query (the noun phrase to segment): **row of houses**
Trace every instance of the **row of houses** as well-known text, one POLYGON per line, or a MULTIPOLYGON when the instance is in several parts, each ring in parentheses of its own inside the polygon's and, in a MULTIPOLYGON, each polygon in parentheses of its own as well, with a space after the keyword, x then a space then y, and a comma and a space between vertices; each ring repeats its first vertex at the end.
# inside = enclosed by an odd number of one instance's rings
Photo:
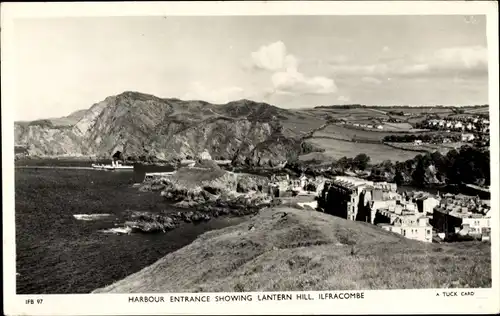
POLYGON ((432 119, 428 120, 424 123, 428 128, 435 129, 446 129, 458 131, 482 132, 487 133, 489 132, 489 120, 484 118, 474 117, 475 118, 471 118, 457 119, 459 118, 449 119, 432 119))
POLYGON ((351 125, 358 128, 369 129, 375 129, 382 130, 384 129, 383 125, 379 124, 373 124, 357 123, 353 123, 342 120, 337 124, 344 125, 351 125))
MULTIPOLYGON (((434 220, 434 214, 449 200, 421 192, 398 193, 396 184, 384 182, 375 182, 353 177, 342 176, 326 182, 318 200, 318 206, 323 212, 347 219, 367 222, 377 225, 386 230, 400 234, 407 238, 419 240, 425 242, 433 242, 433 231, 442 232, 444 223, 448 232, 461 231, 463 225, 469 225, 468 232, 485 231, 482 227, 489 227, 489 220, 482 220, 473 224, 466 220, 467 216, 461 216, 461 220, 441 219, 441 214, 436 215, 438 220, 434 220)), ((477 204, 468 203, 467 211, 460 209, 465 214, 471 213, 480 214, 482 219, 487 217, 484 204, 478 208, 477 204)), ((455 216, 454 212, 449 216, 455 216)))
MULTIPOLYGON (((477 136, 473 133, 462 133, 460 136, 460 141, 465 142, 472 142, 476 140, 476 139, 480 139, 480 137, 475 137, 477 136)), ((417 139, 412 143, 416 146, 419 146, 424 144, 427 143, 422 140, 418 139, 417 139)), ((450 139, 448 138, 444 138, 440 141, 443 143, 450 143, 454 142, 450 139)), ((432 141, 431 143, 436 143, 436 141, 432 141)))

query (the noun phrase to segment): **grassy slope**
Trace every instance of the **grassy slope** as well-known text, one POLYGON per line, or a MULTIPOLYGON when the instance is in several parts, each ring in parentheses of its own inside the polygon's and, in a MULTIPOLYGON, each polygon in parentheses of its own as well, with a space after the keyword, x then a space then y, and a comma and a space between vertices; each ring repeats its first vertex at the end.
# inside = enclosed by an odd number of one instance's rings
POLYGON ((386 232, 373 225, 345 220, 318 212, 284 208, 264 210, 258 215, 239 225, 205 233, 191 244, 162 258, 154 264, 118 282, 95 292, 193 292, 248 291, 310 290, 379 289, 428 288, 446 287, 453 283, 460 286, 481 287, 491 286, 490 245, 481 243, 441 244, 427 244, 406 239, 398 235, 386 232), (288 214, 282 219, 283 211, 288 214))

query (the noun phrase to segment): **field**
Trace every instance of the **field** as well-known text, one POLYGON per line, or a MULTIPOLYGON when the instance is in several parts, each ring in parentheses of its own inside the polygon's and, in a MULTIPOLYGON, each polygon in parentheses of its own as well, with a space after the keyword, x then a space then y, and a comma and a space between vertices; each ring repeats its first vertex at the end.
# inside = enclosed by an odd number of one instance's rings
MULTIPOLYGON (((488 107, 464 108, 465 114, 456 114, 451 108, 437 107, 369 107, 346 108, 338 107, 319 107, 321 108, 305 109, 295 112, 300 114, 288 122, 289 127, 296 123, 297 129, 304 131, 317 129, 307 141, 326 150, 323 156, 325 162, 343 157, 353 157, 360 153, 365 153, 371 157, 372 162, 378 162, 388 159, 395 161, 402 161, 412 158, 420 152, 429 152, 438 151, 445 154, 452 148, 459 148, 463 143, 443 144, 438 145, 432 144, 425 144, 416 148, 413 144, 395 143, 390 146, 382 144, 384 137, 391 135, 418 134, 424 133, 429 134, 440 133, 426 130, 412 128, 415 124, 422 121, 430 114, 436 114, 442 117, 467 116, 471 114, 488 112, 488 107), (329 119, 341 119, 346 121, 345 125, 331 123, 320 129, 321 121, 325 122, 329 119), (383 125, 383 130, 376 129, 370 130, 355 126, 352 124, 362 124, 383 125), (383 119, 395 118, 400 119, 401 123, 383 122, 383 119), (396 112, 402 112, 408 115, 396 115, 396 112), (296 122, 301 116, 305 120, 301 122, 296 122), (311 117, 315 117, 318 121, 313 121, 311 117)), ((309 155, 304 155, 301 160, 317 159, 322 157, 313 157, 309 155)))
POLYGON ((488 114, 489 112, 489 107, 476 107, 478 108, 474 108, 468 109, 467 108, 466 113, 477 114, 488 114))
POLYGON ((377 109, 366 108, 344 109, 333 109, 317 108, 315 109, 307 110, 307 112, 310 112, 318 116, 323 116, 327 115, 336 119, 343 119, 350 122, 365 123, 377 123, 380 119, 389 117, 384 112, 377 109))
POLYGON ((400 131, 409 132, 413 131, 413 127, 411 124, 407 123, 384 123, 383 126, 384 130, 390 130, 396 132, 400 131))
POLYGON ((323 165, 327 164, 331 164, 336 159, 327 153, 323 152, 313 152, 311 153, 310 153, 299 156, 299 161, 314 161, 318 162, 323 165))
POLYGON ((385 160, 398 161, 405 161, 413 158, 419 153, 395 148, 382 144, 358 143, 326 138, 312 138, 307 140, 309 142, 325 150, 324 154, 336 159, 344 157, 353 157, 363 152, 371 158, 370 163, 378 163, 385 160))
POLYGON ((364 142, 362 141, 371 142, 381 142, 385 136, 393 135, 398 133, 377 130, 371 131, 358 128, 348 127, 342 125, 332 124, 319 131, 315 132, 313 136, 316 137, 334 138, 342 140, 346 140, 364 142))
POLYGON ((491 287, 491 247, 490 243, 466 242, 450 244, 434 244, 410 240, 396 234, 385 231, 374 225, 346 220, 315 211, 299 210, 290 206, 263 210, 257 215, 238 225, 203 234, 193 243, 175 252, 169 254, 145 269, 105 288, 99 289, 95 293, 141 293, 265 291, 330 290, 409 289, 440 288, 460 287, 483 288, 491 287))
MULTIPOLYGON (((443 118, 454 115, 455 113, 452 108, 436 107, 377 107, 346 108, 336 107, 324 108, 316 108, 304 110, 318 116, 330 115, 331 116, 338 119, 344 119, 350 122, 365 123, 374 123, 378 122, 382 119, 395 118, 411 124, 425 119, 429 115, 437 115, 443 118), (403 112, 409 115, 397 115, 390 112, 403 112)), ((488 107, 467 107, 463 108, 464 114, 468 115, 481 114, 487 114, 489 110, 488 107)))
POLYGON ((322 116, 314 115, 311 113, 304 111, 291 112, 294 113, 286 116, 287 120, 281 120, 281 123, 283 126, 284 135, 297 137, 304 136, 313 130, 318 128, 327 122, 322 116))
POLYGON ((453 149, 458 149, 466 143, 460 142, 452 142, 454 143, 436 144, 424 143, 420 145, 416 145, 413 143, 385 143, 388 145, 397 149, 401 149, 410 151, 427 152, 433 152, 437 151, 441 153, 441 154, 445 154, 449 151, 453 149))
POLYGON ((385 107, 381 107, 377 109, 379 109, 387 112, 394 111, 398 111, 398 112, 402 111, 406 113, 410 113, 413 115, 418 115, 437 114, 441 114, 445 115, 452 114, 453 112, 452 108, 436 107, 385 107))

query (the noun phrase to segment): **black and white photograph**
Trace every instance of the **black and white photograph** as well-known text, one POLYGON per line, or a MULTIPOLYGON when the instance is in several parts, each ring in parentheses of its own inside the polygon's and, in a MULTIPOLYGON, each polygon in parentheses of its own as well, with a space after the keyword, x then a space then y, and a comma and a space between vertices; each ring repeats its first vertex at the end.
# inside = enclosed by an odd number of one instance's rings
POLYGON ((12 255, 8 257, 15 269, 15 294, 31 299, 44 294, 129 294, 123 304, 163 302, 162 293, 177 293, 167 303, 242 302, 326 301, 363 299, 372 290, 435 290, 431 296, 473 296, 475 290, 492 289, 498 276, 492 263, 498 225, 497 177, 491 169, 498 171, 498 135, 498 104, 492 105, 491 65, 498 67, 498 55, 492 60, 487 14, 384 14, 200 15, 167 15, 161 15, 23 17, 10 20, 10 88, 11 102, 1 110, 11 112, 12 170, 12 255))

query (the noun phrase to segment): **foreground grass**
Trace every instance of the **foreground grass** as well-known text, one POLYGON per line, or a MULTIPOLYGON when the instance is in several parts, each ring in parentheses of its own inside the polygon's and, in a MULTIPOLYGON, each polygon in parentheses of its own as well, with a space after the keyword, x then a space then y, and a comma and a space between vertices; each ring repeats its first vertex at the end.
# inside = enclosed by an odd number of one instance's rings
POLYGON ((345 220, 318 212, 282 207, 265 210, 241 224, 204 234, 191 244, 166 256, 147 268, 97 292, 193 292, 250 291, 311 290, 384 289, 403 289, 457 287, 491 287, 490 244, 477 242, 450 244, 430 244, 409 240, 395 234, 384 231, 373 225, 345 220))

